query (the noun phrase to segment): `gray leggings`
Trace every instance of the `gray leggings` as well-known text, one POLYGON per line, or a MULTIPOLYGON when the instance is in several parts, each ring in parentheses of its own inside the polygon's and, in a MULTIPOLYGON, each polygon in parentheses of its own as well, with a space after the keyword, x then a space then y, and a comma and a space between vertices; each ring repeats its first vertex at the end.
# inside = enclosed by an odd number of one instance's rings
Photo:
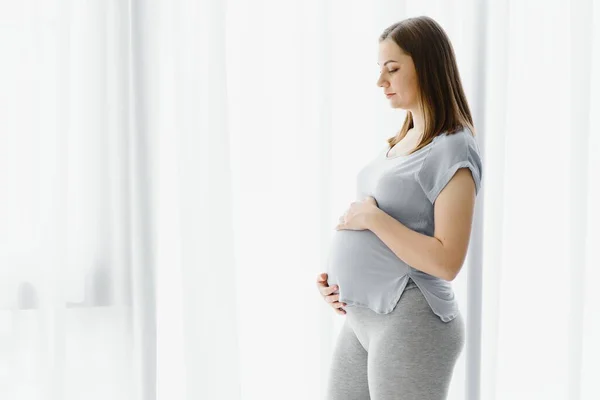
POLYGON ((465 342, 465 327, 461 312, 452 320, 446 323, 434 314, 420 290, 411 278, 395 309, 388 314, 378 314, 368 308, 347 306, 344 324, 338 336, 329 373, 326 400, 445 400, 456 361, 463 349, 465 342))

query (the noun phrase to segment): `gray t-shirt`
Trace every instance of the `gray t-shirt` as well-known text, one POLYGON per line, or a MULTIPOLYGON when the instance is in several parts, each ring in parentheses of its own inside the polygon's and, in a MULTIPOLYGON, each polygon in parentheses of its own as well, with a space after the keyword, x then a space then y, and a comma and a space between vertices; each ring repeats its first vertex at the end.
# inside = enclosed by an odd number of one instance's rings
MULTIPOLYGON (((368 196, 374 196, 379 208, 412 230, 430 236, 434 235, 434 201, 459 168, 470 168, 478 194, 481 186, 482 165, 477 142, 469 130, 465 128, 453 134, 444 133, 437 136, 426 146, 412 154, 385 158, 389 148, 387 144, 372 161, 360 170, 357 176, 357 201, 362 201, 368 196)), ((340 230, 334 232, 328 259, 328 285, 339 285, 339 301, 351 306, 367 307, 380 314, 390 313, 395 307, 410 277, 417 284, 433 311, 443 322, 450 322, 458 313, 458 305, 450 282, 418 270, 405 263, 370 230, 340 230)))

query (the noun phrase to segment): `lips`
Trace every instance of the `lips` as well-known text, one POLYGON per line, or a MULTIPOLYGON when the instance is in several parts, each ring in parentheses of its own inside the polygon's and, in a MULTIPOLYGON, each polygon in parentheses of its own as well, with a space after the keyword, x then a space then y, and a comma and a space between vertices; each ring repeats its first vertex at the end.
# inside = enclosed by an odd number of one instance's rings
POLYGON ((386 97, 388 97, 388 98, 392 96, 393 95, 395 95, 395 93, 386 93, 386 97))

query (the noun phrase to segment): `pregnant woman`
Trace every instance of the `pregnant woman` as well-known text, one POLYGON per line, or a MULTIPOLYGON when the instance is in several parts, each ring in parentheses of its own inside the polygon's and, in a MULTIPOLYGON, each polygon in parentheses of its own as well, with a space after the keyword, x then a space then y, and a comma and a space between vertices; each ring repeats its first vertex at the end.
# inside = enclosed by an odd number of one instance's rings
POLYGON ((329 373, 327 400, 445 400, 455 364, 465 345, 465 324, 457 304, 451 283, 460 271, 467 253, 476 197, 481 185, 482 165, 470 111, 462 86, 452 45, 441 26, 429 17, 408 18, 387 28, 379 38, 379 64, 381 69, 377 85, 382 88, 392 107, 406 110, 406 118, 402 127, 358 174, 356 199, 340 219, 333 238, 328 271, 320 275, 316 285, 327 302, 346 318, 337 340, 329 373))

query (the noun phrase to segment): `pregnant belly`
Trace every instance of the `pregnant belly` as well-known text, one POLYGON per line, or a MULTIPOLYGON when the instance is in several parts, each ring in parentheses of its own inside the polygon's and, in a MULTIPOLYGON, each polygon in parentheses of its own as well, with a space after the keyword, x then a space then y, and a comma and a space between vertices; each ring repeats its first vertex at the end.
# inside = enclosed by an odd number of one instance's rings
POLYGON ((359 291, 361 287, 378 288, 388 287, 392 282, 397 281, 410 271, 410 267, 396 256, 371 230, 354 231, 350 230, 341 230, 334 233, 331 243, 328 264, 328 285, 338 284, 340 288, 340 294, 351 294, 344 290, 352 288, 352 292, 359 291))

